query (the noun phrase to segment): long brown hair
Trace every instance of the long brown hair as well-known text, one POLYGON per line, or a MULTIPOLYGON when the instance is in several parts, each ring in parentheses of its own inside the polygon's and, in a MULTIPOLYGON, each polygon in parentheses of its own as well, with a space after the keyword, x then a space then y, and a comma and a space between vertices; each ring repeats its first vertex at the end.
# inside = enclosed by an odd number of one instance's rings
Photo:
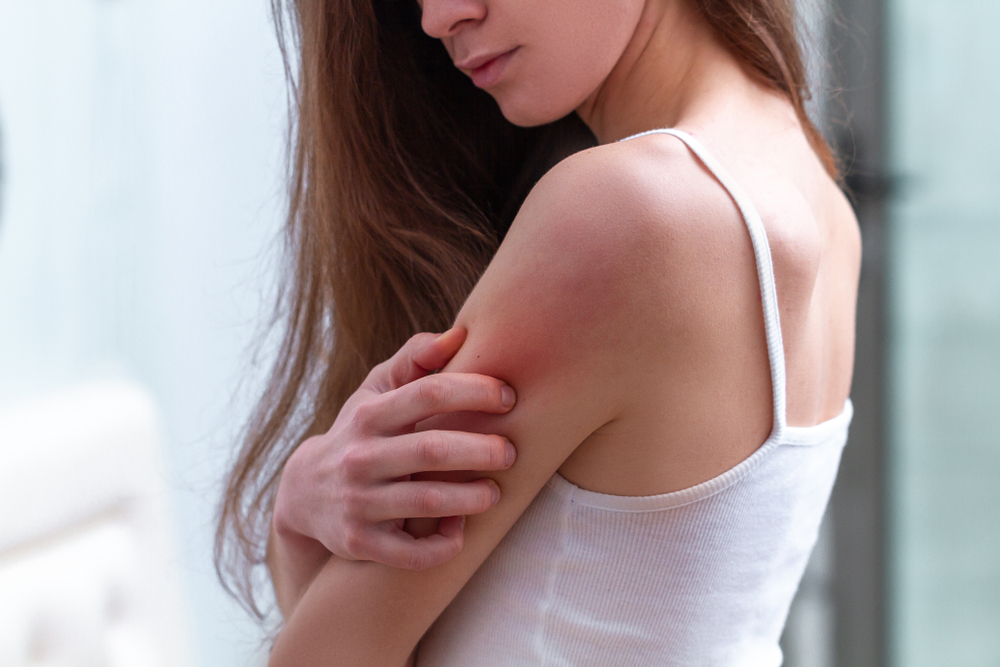
MULTIPOLYGON (((291 88, 289 211, 285 230, 287 278, 280 291, 274 322, 285 330, 266 388, 244 431, 243 443, 226 483, 215 540, 215 563, 224 586, 255 614, 262 615, 254 594, 255 569, 264 560, 271 511, 282 467, 301 440, 329 429, 340 409, 373 366, 392 355, 414 332, 446 330, 492 257, 528 191, 554 162, 596 141, 575 114, 548 126, 525 129, 506 122, 494 101, 455 68, 441 43, 421 32, 419 6, 412 0, 271 0, 291 88)), ((831 151, 804 111, 809 91, 795 28, 794 0, 695 0, 721 37, 752 75, 789 97, 814 148, 831 174, 836 174, 831 151)))

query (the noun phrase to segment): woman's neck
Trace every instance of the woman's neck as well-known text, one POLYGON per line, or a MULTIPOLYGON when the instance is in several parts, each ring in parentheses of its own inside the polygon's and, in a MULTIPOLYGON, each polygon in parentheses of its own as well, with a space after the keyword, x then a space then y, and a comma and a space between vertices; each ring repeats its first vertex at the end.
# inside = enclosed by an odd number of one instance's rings
POLYGON ((649 0, 628 46, 605 82, 575 110, 603 145, 649 129, 678 126, 686 120, 729 107, 735 96, 754 95, 762 92, 718 39, 711 27, 689 0, 649 0))

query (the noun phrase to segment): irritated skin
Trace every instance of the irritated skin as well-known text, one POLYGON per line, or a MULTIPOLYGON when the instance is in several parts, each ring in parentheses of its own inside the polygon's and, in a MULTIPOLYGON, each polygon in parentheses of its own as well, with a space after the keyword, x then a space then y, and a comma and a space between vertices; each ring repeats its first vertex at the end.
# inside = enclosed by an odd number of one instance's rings
MULTIPOLYGON (((860 237, 851 209, 812 151, 789 103, 751 80, 682 0, 587 0, 580 11, 608 29, 576 46, 574 14, 549 11, 567 4, 506 0, 422 0, 426 32, 442 39, 453 58, 522 45, 500 85, 490 91, 509 119, 552 120, 575 109, 603 144, 562 161, 533 189, 494 259, 457 318, 469 337, 443 372, 481 373, 500 378, 517 390, 517 405, 505 416, 460 414, 435 418, 418 426, 503 434, 517 446, 518 460, 511 469, 491 475, 502 491, 498 505, 466 520, 463 551, 454 559, 422 571, 400 570, 374 563, 330 559, 302 595, 273 649, 271 665, 406 665, 422 637, 556 471, 586 489, 621 495, 647 495, 685 488, 720 474, 746 458, 767 438, 771 424, 770 378, 754 257, 745 225, 729 196, 677 139, 660 135, 614 144, 614 140, 645 129, 673 126, 695 133, 743 187, 761 214, 773 253, 789 383, 788 423, 808 426, 838 415, 849 390, 853 357, 854 307, 860 261, 860 237), (547 88, 543 83, 558 70, 561 84, 547 88)), ((429 526, 410 522, 412 532, 427 531, 429 526)))
POLYGON ((499 252, 456 320, 468 330, 468 339, 444 371, 488 374, 506 381, 517 390, 518 405, 507 415, 457 414, 424 422, 420 428, 454 428, 506 435, 518 448, 518 462, 510 470, 492 475, 502 491, 499 504, 483 514, 467 517, 464 551, 451 561, 424 571, 399 570, 374 563, 330 559, 298 604, 273 650, 272 665, 398 665, 407 663, 422 636, 507 532, 552 474, 561 469, 573 481, 607 492, 629 495, 666 492, 711 478, 747 457, 766 437, 770 424, 769 380, 752 254, 739 215, 708 177, 693 168, 690 156, 672 145, 646 147, 627 143, 598 148, 560 163, 532 192, 499 252), (668 187, 651 188, 642 171, 649 159, 674 166, 677 174, 658 177, 681 191, 700 187, 704 196, 682 196, 668 187), (650 414, 679 414, 675 422, 650 414), (663 199, 678 202, 667 211, 663 199))
MULTIPOLYGON (((501 417, 458 415, 449 425, 507 435, 518 447, 518 465, 494 477, 502 492, 499 504, 485 514, 467 517, 464 548, 459 556, 442 565, 423 571, 400 570, 369 562, 329 561, 303 596, 273 649, 273 665, 342 664, 346 665, 405 664, 424 632, 471 576, 567 456, 587 435, 614 418, 614 411, 622 402, 625 372, 618 382, 602 377, 612 364, 617 343, 628 338, 629 311, 638 305, 620 297, 621 284, 584 268, 608 261, 600 234, 584 234, 578 227, 587 223, 572 209, 546 220, 532 215, 533 205, 527 203, 500 251, 459 315, 457 323, 468 328, 468 339, 444 371, 486 373, 507 381, 518 391, 518 403, 512 412, 501 417), (568 230, 578 241, 565 243, 568 230), (543 261, 561 255, 562 261, 543 261)), ((536 200, 559 196, 542 185, 533 196, 536 200)), ((550 186, 560 188, 567 186, 555 177, 550 186)))

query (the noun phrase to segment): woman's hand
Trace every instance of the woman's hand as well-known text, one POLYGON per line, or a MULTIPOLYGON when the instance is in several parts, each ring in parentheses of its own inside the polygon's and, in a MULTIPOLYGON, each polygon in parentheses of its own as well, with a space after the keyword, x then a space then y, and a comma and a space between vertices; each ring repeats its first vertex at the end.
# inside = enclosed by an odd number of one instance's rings
POLYGON ((410 339, 392 358, 374 368, 357 392, 346 402, 329 432, 303 441, 287 462, 278 488, 268 560, 281 608, 287 612, 331 554, 344 559, 375 561, 400 568, 423 569, 451 559, 462 550, 464 515, 483 513, 499 500, 499 487, 486 478, 463 483, 409 480, 411 474, 428 471, 495 471, 510 468, 516 455, 513 445, 502 436, 442 430, 416 431, 416 424, 435 415, 459 411, 481 411, 499 414, 509 411, 515 402, 514 390, 498 379, 483 375, 458 373, 430 374, 446 365, 465 341, 466 330, 457 327, 441 335, 419 334, 410 339), (406 518, 443 517, 434 535, 417 539, 402 529, 406 518))

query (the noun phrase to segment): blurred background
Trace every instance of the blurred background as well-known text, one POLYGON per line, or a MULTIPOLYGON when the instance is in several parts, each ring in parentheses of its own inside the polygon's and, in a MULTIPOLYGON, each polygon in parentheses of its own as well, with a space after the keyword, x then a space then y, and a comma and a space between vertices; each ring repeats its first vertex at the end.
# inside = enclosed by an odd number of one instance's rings
MULTIPOLYGON (((275 285, 283 202, 284 75, 265 0, 0 0, 0 667, 29 665, 234 667, 261 663, 262 632, 219 587, 210 561, 213 517, 225 466, 267 364, 267 350, 251 355, 275 285)), ((996 121, 1000 95, 1000 0, 801 0, 817 94, 813 111, 842 155, 865 240, 852 432, 826 523, 782 640, 790 667, 1000 667, 1000 125, 996 121)))
MULTIPOLYGON (((251 346, 267 313, 282 210, 285 109, 284 73, 265 0, 0 0, 0 433, 0 667, 27 665, 181 665, 223 667, 249 664, 260 647, 261 631, 220 589, 210 560, 213 519, 222 474, 255 391, 251 346), (136 511, 150 514, 150 500, 157 501, 165 555, 153 569, 148 556, 161 553, 142 535, 131 537, 139 569, 123 583, 92 570, 83 579, 102 582, 103 590, 64 591, 59 598, 81 609, 70 619, 55 599, 37 601, 4 589, 3 569, 22 566, 36 553, 47 558, 65 542, 113 556, 117 539, 134 533, 136 511), (139 448, 136 465, 116 465, 121 474, 60 504, 88 508, 18 529, 24 509, 36 495, 44 504, 71 492, 38 463, 10 457, 28 448, 22 414, 39 404, 47 407, 37 428, 47 432, 34 449, 41 462, 72 456, 88 462, 81 441, 120 442, 105 458, 116 462, 139 448), (96 406, 83 420, 49 434, 51 423, 68 420, 64 409, 82 400, 96 406), (147 636, 119 642, 117 627, 127 620, 147 628, 147 636), (175 609, 170 618, 156 619, 145 610, 175 609), (156 592, 151 585, 167 578, 174 585, 156 592), (4 617, 27 619, 16 625, 3 624, 4 617), (140 475, 143 484, 125 484, 140 475)), ((75 562, 79 554, 71 548, 58 563, 75 562)))

